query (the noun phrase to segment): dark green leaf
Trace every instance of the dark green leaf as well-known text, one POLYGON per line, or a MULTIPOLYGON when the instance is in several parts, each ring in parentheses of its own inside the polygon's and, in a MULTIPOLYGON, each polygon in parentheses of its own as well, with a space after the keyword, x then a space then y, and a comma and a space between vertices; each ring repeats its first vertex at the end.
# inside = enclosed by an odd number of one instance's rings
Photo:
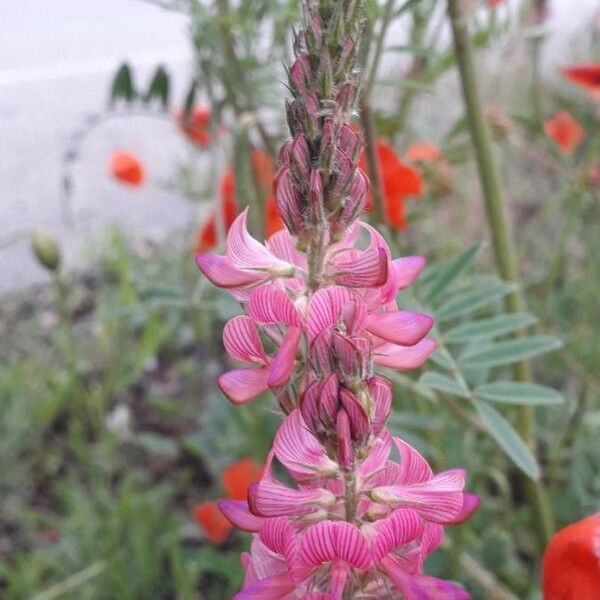
POLYGON ((445 289, 447 289, 466 267, 473 262, 475 256, 480 248, 479 244, 467 250, 467 251, 451 260, 447 265, 436 272, 436 276, 432 279, 429 290, 425 297, 425 302, 429 303, 436 299, 445 289))
POLYGON ((473 289, 450 298, 439 307, 435 312, 436 318, 440 321, 445 321, 455 319, 492 303, 502 298, 509 293, 515 290, 515 285, 504 283, 496 283, 486 287, 473 289))
POLYGON ((159 65, 156 70, 145 95, 144 96, 144 101, 148 103, 154 99, 158 99, 163 109, 167 109, 169 105, 170 91, 170 78, 165 68, 161 65, 159 65))
POLYGON ((529 359, 560 348, 562 344, 559 339, 549 336, 535 336, 525 338, 503 341, 483 346, 471 348, 461 356, 459 363, 465 367, 479 368, 510 365, 521 360, 529 359))
POLYGON ((137 95, 134 87, 131 69, 127 63, 123 63, 119 68, 116 73, 111 86, 109 105, 111 106, 120 99, 123 99, 128 102, 133 101, 137 95))
POLYGON ((466 390, 454 379, 446 375, 433 371, 424 372, 418 381, 418 385, 453 395, 464 397, 468 397, 468 390, 466 390))
POLYGON ((475 391, 475 397, 480 400, 509 404, 530 405, 557 405, 563 403, 563 397, 555 390, 549 387, 537 384, 524 382, 500 381, 480 386, 475 391))
POLYGON ((532 325, 537 321, 534 316, 527 314, 504 314, 488 318, 462 324, 448 331, 444 336, 445 342, 463 342, 478 338, 490 338, 506 334, 532 325))
POLYGON ((476 410, 490 434, 513 462, 518 467, 526 474, 533 479, 537 480, 540 474, 539 467, 533 455, 510 423, 490 405, 484 402, 475 401, 476 410))

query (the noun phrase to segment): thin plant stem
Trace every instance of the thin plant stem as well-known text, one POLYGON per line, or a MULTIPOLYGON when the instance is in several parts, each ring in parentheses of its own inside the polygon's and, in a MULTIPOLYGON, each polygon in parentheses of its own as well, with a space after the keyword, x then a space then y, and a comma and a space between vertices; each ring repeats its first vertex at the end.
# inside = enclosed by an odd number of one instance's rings
POLYGON ((375 84, 378 70, 382 55, 386 35, 393 16, 393 12, 396 0, 387 0, 386 4, 383 11, 380 30, 376 40, 371 63, 366 80, 363 93, 366 98, 371 98, 375 84))
MULTIPOLYGON (((486 215, 491 234, 496 264, 501 277, 508 282, 518 284, 518 276, 515 257, 506 218, 499 175, 493 156, 492 146, 479 93, 475 71, 472 45, 469 33, 464 5, 460 0, 448 0, 448 13, 451 22, 456 61, 459 73, 471 137, 475 151, 480 181, 485 203, 486 215)), ((522 480, 533 510, 540 547, 546 546, 554 530, 553 516, 545 489, 541 481, 534 481, 527 477, 522 480)), ((537 455, 534 425, 534 412, 530 406, 519 407, 518 431, 533 453, 537 455)), ((507 313, 522 313, 524 302, 518 287, 515 292, 507 295, 505 302, 507 313)), ((529 381, 531 377, 530 367, 527 361, 520 361, 515 365, 513 372, 515 379, 522 382, 529 381)), ((522 331, 515 335, 523 335, 522 331)))
POLYGON ((34 596, 31 600, 53 600, 62 596, 80 587, 92 579, 100 575, 105 570, 107 566, 105 561, 98 561, 88 567, 72 575, 48 589, 34 596))

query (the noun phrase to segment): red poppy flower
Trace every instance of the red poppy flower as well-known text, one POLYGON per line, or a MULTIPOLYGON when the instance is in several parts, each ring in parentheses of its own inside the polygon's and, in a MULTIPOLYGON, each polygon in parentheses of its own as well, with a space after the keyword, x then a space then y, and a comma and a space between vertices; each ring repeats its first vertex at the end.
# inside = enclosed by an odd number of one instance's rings
POLYGON ((486 3, 489 8, 494 8, 502 4, 506 0, 486 0, 486 3))
POLYGON ((228 537, 229 533, 232 528, 232 524, 224 516, 219 509, 216 502, 205 502, 195 506, 193 510, 193 515, 195 519, 204 531, 207 537, 212 541, 216 543, 222 543, 228 537))
POLYGON ((112 176, 122 183, 134 187, 142 185, 145 178, 145 170, 143 165, 139 159, 134 153, 126 151, 115 151, 109 156, 108 169, 112 176))
POLYGON ((209 129, 211 114, 210 108, 201 106, 193 109, 190 114, 186 116, 183 111, 177 111, 175 116, 178 124, 181 130, 192 142, 200 147, 207 147, 211 141, 210 129, 209 129))
MULTIPOLYGON (((259 150, 252 150, 252 159, 255 177, 259 188, 266 199, 266 223, 265 232, 267 237, 282 229, 284 225, 279 215, 275 200, 272 194, 272 186, 274 175, 272 158, 267 154, 259 150)), ((239 212, 239 208, 235 193, 235 180, 233 171, 229 169, 222 177, 220 185, 220 204, 222 212, 222 221, 226 232, 239 212)), ((199 230, 194 250, 196 254, 205 253, 215 248, 218 242, 216 216, 214 212, 199 230)))
POLYGON ((438 147, 434 144, 427 142, 417 142, 410 144, 407 150, 407 158, 412 162, 430 163, 438 161, 441 157, 441 153, 438 147))
POLYGON ((572 524, 561 530, 554 535, 545 551, 543 563, 543 590, 544 600, 597 600, 600 596, 600 513, 572 524))
POLYGON ((259 480, 262 476, 263 468, 250 458, 245 458, 234 463, 225 468, 221 475, 221 483, 229 499, 238 500, 247 500, 248 490, 251 484, 259 480))
MULTIPOLYGON (((378 141, 376 147, 384 198, 386 222, 391 226, 398 229, 404 229, 407 225, 404 201, 408 197, 422 195, 422 180, 419 171, 401 161, 391 146, 385 142, 378 141)), ((364 151, 358 163, 362 169, 368 172, 366 157, 364 151)), ((367 199, 367 210, 372 209, 373 205, 373 198, 370 192, 367 199)))
MULTIPOLYGON (((221 484, 229 500, 247 500, 249 486, 260 479, 264 468, 250 458, 246 458, 237 461, 226 467, 221 474, 221 484)), ((205 502, 194 506, 193 511, 193 516, 208 538, 215 543, 222 543, 227 537, 232 527, 230 523, 220 511, 216 502, 205 502)))
POLYGON ((577 85, 584 87, 587 91, 595 97, 600 97, 600 62, 598 63, 584 63, 562 68, 561 73, 571 81, 577 85))
POLYGON ((585 136, 584 130, 578 121, 566 110, 560 110, 551 118, 544 123, 544 130, 547 136, 553 140, 564 154, 572 154, 585 136))

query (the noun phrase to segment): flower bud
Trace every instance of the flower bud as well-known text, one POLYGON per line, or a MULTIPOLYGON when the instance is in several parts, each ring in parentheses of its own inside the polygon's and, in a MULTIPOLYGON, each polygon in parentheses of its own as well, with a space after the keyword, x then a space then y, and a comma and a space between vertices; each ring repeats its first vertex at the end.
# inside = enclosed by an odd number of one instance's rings
POLYGON ((290 86, 295 93, 297 97, 302 96, 311 83, 312 73, 309 57, 305 54, 299 57, 291 66, 289 70, 289 80, 290 86))
POLYGON ((312 223, 317 226, 322 223, 324 219, 323 187, 322 179, 318 169, 311 169, 308 196, 308 203, 310 211, 312 223))
POLYGON ((310 173, 310 151, 305 135, 297 135, 292 142, 289 153, 289 160, 292 171, 297 183, 302 186, 309 179, 310 173))
POLYGON ((336 96, 336 101, 341 110, 347 113, 349 113, 353 111, 357 95, 357 88, 355 84, 350 83, 346 83, 340 87, 336 96))
POLYGON ((296 235, 303 229, 302 210, 303 199, 301 194, 294 181, 290 168, 286 166, 281 169, 277 175, 274 183, 276 204, 280 215, 286 226, 292 235, 296 235))
POLYGON ((337 414, 336 423, 337 447, 337 458, 341 467, 346 469, 351 468, 353 457, 351 438, 350 420, 345 410, 341 409, 337 414))
POLYGON ((303 128, 310 141, 316 139, 319 133, 319 112, 320 110, 319 99, 314 91, 306 91, 302 97, 302 106, 303 128))
POLYGON ((340 400, 344 410, 348 416, 349 423, 352 439, 355 441, 363 441, 369 436, 369 419, 366 410, 361 404, 356 396, 344 388, 340 388, 340 400))
POLYGON ((281 145, 278 155, 278 164, 280 168, 287 165, 290 161, 290 156, 292 141, 287 141, 281 145))
POLYGON ((60 248, 57 239, 46 231, 42 229, 38 229, 33 232, 31 239, 32 250, 38 261, 44 268, 50 271, 56 272, 60 269, 61 257, 60 248))
POLYGON ((333 80, 333 70, 329 53, 325 51, 320 58, 319 73, 319 86, 322 97, 326 98, 331 97, 334 85, 333 80))
POLYGON ((302 115, 303 111, 300 102, 296 100, 291 101, 286 101, 286 113, 287 123, 291 133, 295 136, 303 132, 304 128, 302 115))
POLYGON ((360 135, 355 131, 348 124, 344 124, 340 129, 338 140, 338 146, 353 162, 357 161, 362 149, 362 143, 360 135))

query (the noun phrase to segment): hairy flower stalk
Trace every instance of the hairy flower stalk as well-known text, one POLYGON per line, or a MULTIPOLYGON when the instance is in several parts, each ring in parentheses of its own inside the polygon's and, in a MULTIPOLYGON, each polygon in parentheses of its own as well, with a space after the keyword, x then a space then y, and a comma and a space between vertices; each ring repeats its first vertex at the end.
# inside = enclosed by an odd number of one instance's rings
POLYGON ((422 574, 423 563, 442 541, 444 525, 462 522, 477 508, 478 498, 464 492, 465 474, 460 468, 434 474, 423 457, 404 441, 391 435, 385 425, 391 409, 391 384, 375 370, 380 366, 402 370, 418 368, 436 348, 434 342, 426 337, 434 322, 425 314, 399 310, 395 299, 399 290, 413 283, 425 264, 420 256, 393 260, 385 240, 374 228, 359 220, 368 190, 368 179, 357 165, 363 142, 350 123, 360 86, 356 61, 364 14, 362 0, 303 0, 303 26, 294 39, 295 60, 288 70, 291 97, 286 108, 292 138, 282 146, 274 189, 277 206, 287 229, 273 235, 263 245, 249 235, 244 211, 228 231, 226 256, 202 254, 197 257, 198 266, 215 285, 228 289, 243 307, 246 314, 235 317, 224 327, 224 345, 230 356, 249 365, 235 369, 218 378, 222 391, 234 404, 245 404, 270 388, 286 416, 277 434, 261 480, 250 488, 247 501, 224 500, 219 507, 234 525, 254 534, 251 552, 242 558, 246 571, 244 587, 235 598, 289 598, 332 599, 355 598, 458 599, 470 597, 460 586, 422 574), (285 482, 274 474, 280 470, 287 472, 285 482))

